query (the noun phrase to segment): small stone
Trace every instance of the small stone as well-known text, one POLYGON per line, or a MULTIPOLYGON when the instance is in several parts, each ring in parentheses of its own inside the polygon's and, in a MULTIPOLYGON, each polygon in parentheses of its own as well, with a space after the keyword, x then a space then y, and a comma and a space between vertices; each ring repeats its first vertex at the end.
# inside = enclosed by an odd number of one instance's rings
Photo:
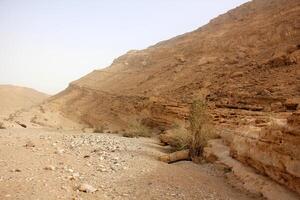
POLYGON ((87 166, 91 166, 91 164, 90 163, 86 163, 87 166))
POLYGON ((74 173, 71 175, 75 178, 80 176, 81 175, 77 172, 75 173, 74 173))
POLYGON ((47 165, 44 169, 46 170, 53 171, 56 169, 55 166, 50 165, 48 167, 47 165))
POLYGON ((71 173, 75 172, 74 171, 73 169, 68 169, 67 171, 71 173))
POLYGON ((81 184, 78 188, 79 191, 89 193, 93 193, 97 191, 97 189, 92 186, 88 184, 81 184))
POLYGON ((118 170, 114 167, 112 165, 111 168, 110 166, 111 170, 116 171, 118 170))
POLYGON ((32 141, 28 141, 24 146, 27 148, 31 148, 35 147, 35 145, 32 141))
POLYGON ((59 154, 59 155, 63 154, 65 150, 63 149, 59 149, 55 151, 55 154, 59 154))
POLYGON ((63 190, 67 190, 67 187, 65 186, 61 186, 62 191, 63 190))
POLYGON ((11 172, 21 172, 21 170, 19 169, 12 169, 11 172))
POLYGON ((107 169, 103 168, 99 168, 99 169, 96 170, 102 172, 107 172, 107 169))

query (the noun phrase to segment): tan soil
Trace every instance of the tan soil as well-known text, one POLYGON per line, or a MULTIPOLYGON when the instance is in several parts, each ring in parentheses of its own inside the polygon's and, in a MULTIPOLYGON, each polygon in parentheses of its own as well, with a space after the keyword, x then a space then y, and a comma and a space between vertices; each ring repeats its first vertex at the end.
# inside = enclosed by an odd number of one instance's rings
POLYGON ((50 96, 32 89, 23 87, 8 85, 0 85, 0 118, 4 117, 17 111, 23 109, 27 109, 35 105, 39 105, 40 103, 50 96))
POLYGON ((110 134, 70 132, 60 132, 43 129, 10 129, 0 131, 0 199, 128 199, 197 199, 248 200, 257 198, 249 196, 243 191, 235 189, 226 182, 223 171, 209 164, 197 165, 191 162, 182 162, 170 165, 157 160, 158 156, 168 151, 157 144, 155 139, 136 138, 132 139, 110 134), (83 182, 99 190, 93 193, 85 193, 76 190, 83 182))

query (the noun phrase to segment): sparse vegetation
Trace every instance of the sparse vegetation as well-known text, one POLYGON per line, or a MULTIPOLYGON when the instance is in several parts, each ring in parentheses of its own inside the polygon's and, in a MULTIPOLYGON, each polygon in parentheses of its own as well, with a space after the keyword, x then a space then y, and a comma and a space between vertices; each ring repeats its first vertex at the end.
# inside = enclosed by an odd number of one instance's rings
POLYGON ((135 121, 131 123, 129 127, 129 131, 128 131, 124 133, 123 134, 124 137, 150 137, 152 134, 151 129, 144 125, 139 121, 135 121))
POLYGON ((105 129, 106 129, 104 125, 101 125, 99 126, 93 129, 95 130, 92 132, 97 133, 104 133, 105 129))
POLYGON ((190 147, 190 151, 191 157, 195 157, 199 156, 203 153, 203 149, 207 144, 208 141, 217 137, 212 124, 211 121, 210 116, 207 111, 207 106, 203 101, 197 100, 192 103, 192 104, 190 116, 190 124, 191 138, 192 136, 190 147))
POLYGON ((161 136, 161 140, 174 148, 174 150, 178 151, 186 149, 190 149, 190 153, 192 157, 197 157, 201 155, 203 151, 203 149, 207 144, 208 140, 216 138, 217 136, 214 131, 214 128, 210 116, 207 111, 207 106, 203 101, 197 100, 192 103, 190 117, 189 121, 190 125, 189 129, 187 129, 182 126, 177 125, 172 129, 165 134, 161 136))
POLYGON ((168 136, 168 144, 173 147, 176 151, 187 149, 189 148, 191 143, 192 137, 189 131, 183 127, 177 126, 179 127, 174 128, 171 130, 169 132, 167 138, 168 136))

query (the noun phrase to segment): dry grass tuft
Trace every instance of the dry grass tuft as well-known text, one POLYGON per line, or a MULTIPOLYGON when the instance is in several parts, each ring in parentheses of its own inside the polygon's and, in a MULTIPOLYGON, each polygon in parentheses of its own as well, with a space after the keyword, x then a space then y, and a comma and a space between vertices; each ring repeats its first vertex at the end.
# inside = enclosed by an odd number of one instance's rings
POLYGON ((104 125, 101 125, 99 126, 93 129, 95 130, 92 132, 97 133, 104 133, 105 129, 106 129, 104 125))
POLYGON ((129 126, 129 132, 128 130, 125 134, 124 132, 123 135, 125 137, 132 137, 130 138, 137 137, 151 137, 152 135, 151 129, 144 125, 139 121, 136 121, 132 122, 129 126))
POLYGON ((191 142, 192 138, 190 132, 186 129, 182 127, 178 127, 171 130, 169 130, 167 138, 168 142, 167 143, 171 146, 177 151, 183 150, 185 149, 189 149, 191 142))

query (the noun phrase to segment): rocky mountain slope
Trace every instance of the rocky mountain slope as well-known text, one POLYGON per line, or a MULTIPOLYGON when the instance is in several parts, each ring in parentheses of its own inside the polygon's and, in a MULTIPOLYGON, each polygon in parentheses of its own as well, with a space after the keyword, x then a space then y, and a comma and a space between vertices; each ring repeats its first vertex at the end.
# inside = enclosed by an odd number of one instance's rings
POLYGON ((131 118, 142 118, 150 125, 164 128, 177 119, 183 119, 186 115, 186 105, 196 98, 204 97, 218 108, 234 108, 253 111, 268 111, 295 110, 294 104, 290 105, 289 101, 298 101, 300 90, 299 50, 300 46, 299 1, 295 0, 256 0, 245 4, 213 20, 209 24, 194 31, 157 44, 144 50, 138 51, 131 51, 115 60, 111 66, 103 70, 97 70, 70 84, 69 88, 53 98, 51 102, 69 118, 93 126, 105 124, 120 127, 126 126, 131 118))
POLYGON ((254 0, 226 13, 213 20, 208 24, 194 31, 157 44, 144 50, 136 51, 131 51, 115 60, 112 65, 103 70, 96 70, 82 78, 71 83, 67 89, 49 100, 42 108, 56 112, 67 118, 80 123, 87 127, 94 127, 105 126, 111 131, 119 131, 127 128, 130 123, 136 119, 140 119, 142 123, 161 131, 168 129, 175 124, 184 122, 188 116, 190 103, 195 99, 203 99, 207 101, 216 126, 225 143, 230 147, 230 154, 240 161, 254 168, 260 173, 268 176, 300 194, 300 159, 299 154, 300 135, 296 128, 299 122, 300 82, 300 0, 254 0))
POLYGON ((42 103, 47 97, 50 97, 48 95, 29 88, 22 87, 9 85, 0 85, 0 117, 8 116, 8 115, 17 111, 18 110, 29 108, 32 106, 42 103))

